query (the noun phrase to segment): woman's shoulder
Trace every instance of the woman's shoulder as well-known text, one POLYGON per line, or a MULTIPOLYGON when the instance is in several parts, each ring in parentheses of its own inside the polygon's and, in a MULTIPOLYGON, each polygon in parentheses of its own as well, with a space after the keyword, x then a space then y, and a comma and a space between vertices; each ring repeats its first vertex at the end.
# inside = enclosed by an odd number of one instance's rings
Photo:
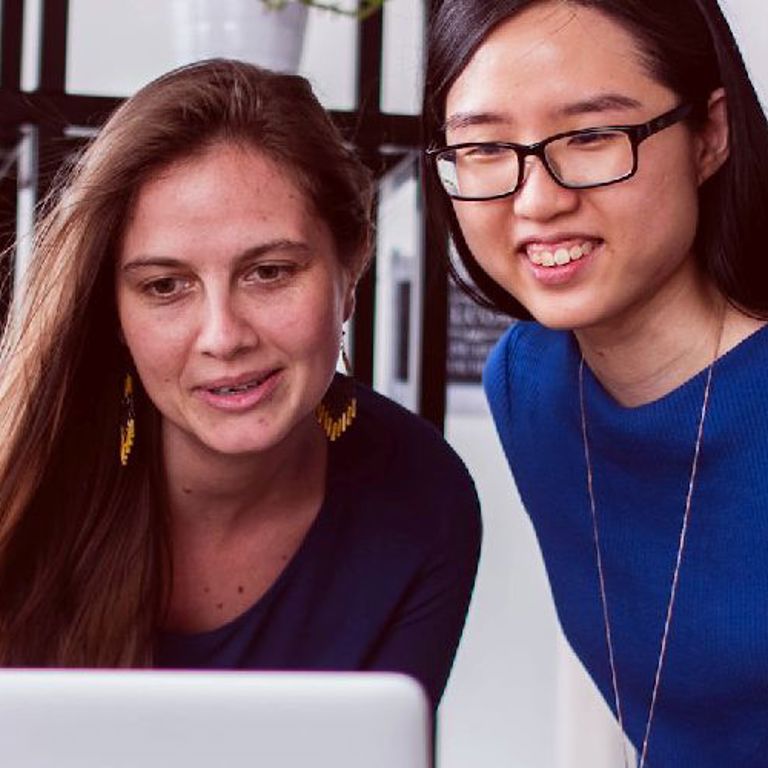
POLYGON ((356 381, 357 415, 352 425, 334 445, 332 464, 336 481, 343 484, 345 494, 369 509, 387 510, 413 520, 459 518, 472 527, 479 527, 479 505, 474 484, 462 460, 431 423, 388 398, 356 381))
POLYGON ((435 468, 441 470, 451 469, 459 476, 468 476, 462 461, 433 424, 398 403, 360 383, 356 383, 360 428, 357 436, 361 446, 366 445, 379 454, 389 454, 389 461, 403 470, 408 467, 423 472, 435 468))
POLYGON ((537 396, 541 387, 563 379, 563 375, 574 362, 576 345, 571 332, 550 330, 533 321, 517 321, 503 334, 489 355, 483 374, 483 384, 492 410, 499 408, 506 410, 511 402, 514 389, 516 403, 528 397, 537 396))
POLYGON ((521 366, 528 361, 544 361, 551 360, 551 364, 572 346, 573 335, 569 332, 549 329, 534 321, 514 321, 499 339, 491 351, 485 367, 484 379, 495 372, 521 366))

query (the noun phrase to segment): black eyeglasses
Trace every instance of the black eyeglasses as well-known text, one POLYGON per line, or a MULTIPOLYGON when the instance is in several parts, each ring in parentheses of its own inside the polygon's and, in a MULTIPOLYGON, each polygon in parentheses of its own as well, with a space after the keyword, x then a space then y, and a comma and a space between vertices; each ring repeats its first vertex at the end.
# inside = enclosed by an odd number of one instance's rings
POLYGON ((692 111, 691 104, 683 104, 643 124, 597 127, 560 133, 530 145, 507 142, 468 142, 428 149, 426 153, 445 191, 452 199, 471 201, 494 200, 515 194, 523 180, 526 156, 537 156, 557 184, 570 189, 581 189, 605 186, 626 180, 636 173, 638 166, 638 145, 652 135, 685 119, 692 111))

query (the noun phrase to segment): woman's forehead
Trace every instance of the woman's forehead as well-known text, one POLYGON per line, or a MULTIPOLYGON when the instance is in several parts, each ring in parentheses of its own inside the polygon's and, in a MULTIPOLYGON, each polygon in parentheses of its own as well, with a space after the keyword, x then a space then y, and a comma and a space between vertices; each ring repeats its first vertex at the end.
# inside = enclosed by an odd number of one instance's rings
POLYGON ((599 10, 581 5, 549 0, 529 6, 496 27, 479 47, 448 92, 445 113, 447 127, 478 114, 492 114, 507 122, 524 121, 530 112, 560 114, 608 111, 614 107, 620 111, 654 98, 653 91, 664 88, 650 74, 640 42, 620 24, 599 10))

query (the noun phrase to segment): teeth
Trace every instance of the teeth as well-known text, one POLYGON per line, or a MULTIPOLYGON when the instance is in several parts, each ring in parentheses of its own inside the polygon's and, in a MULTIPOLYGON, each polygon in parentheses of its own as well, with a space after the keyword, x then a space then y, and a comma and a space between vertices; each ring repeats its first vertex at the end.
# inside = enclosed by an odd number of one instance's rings
POLYGON ((218 395, 230 395, 246 391, 255 385, 243 385, 241 386, 233 387, 229 387, 215 388, 210 391, 218 395))
POLYGON ((260 384, 264 380, 255 380, 257 381, 248 382, 244 384, 230 387, 211 388, 209 391, 217 395, 226 396, 241 393, 252 389, 260 384))
POLYGON ((534 264, 547 267, 560 266, 564 266, 572 261, 576 261, 589 254, 594 250, 594 243, 586 241, 579 245, 575 245, 569 248, 562 247, 557 249, 553 252, 548 250, 535 251, 529 252, 529 259, 534 264))

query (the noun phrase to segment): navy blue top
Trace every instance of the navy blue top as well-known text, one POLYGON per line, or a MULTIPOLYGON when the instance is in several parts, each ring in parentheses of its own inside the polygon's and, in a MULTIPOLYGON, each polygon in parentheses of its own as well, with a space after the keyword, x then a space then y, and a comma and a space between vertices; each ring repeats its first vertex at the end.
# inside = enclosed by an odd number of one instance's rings
POLYGON ((298 670, 372 670, 405 672, 420 681, 436 708, 444 688, 463 626, 477 565, 481 531, 478 502, 473 484, 463 464, 430 424, 368 389, 357 384, 358 414, 351 427, 335 442, 329 444, 326 495, 319 512, 297 553, 265 595, 243 614, 216 630, 195 634, 162 633, 158 639, 157 666, 178 668, 298 670))
MULTIPOLYGON (((768 766, 768 329, 763 328, 718 360, 715 366, 677 596, 647 756, 652 768, 687 766, 705 768, 768 766)), ((659 400, 634 408, 619 406, 585 366, 584 384, 594 488, 620 698, 628 736, 640 747, 647 718, 683 514, 706 375, 702 372, 659 400)), ((564 634, 611 707, 614 702, 596 566, 578 402, 579 349, 571 333, 549 331, 534 323, 517 323, 499 342, 486 366, 485 385, 501 440, 524 504, 535 526, 564 634)))

